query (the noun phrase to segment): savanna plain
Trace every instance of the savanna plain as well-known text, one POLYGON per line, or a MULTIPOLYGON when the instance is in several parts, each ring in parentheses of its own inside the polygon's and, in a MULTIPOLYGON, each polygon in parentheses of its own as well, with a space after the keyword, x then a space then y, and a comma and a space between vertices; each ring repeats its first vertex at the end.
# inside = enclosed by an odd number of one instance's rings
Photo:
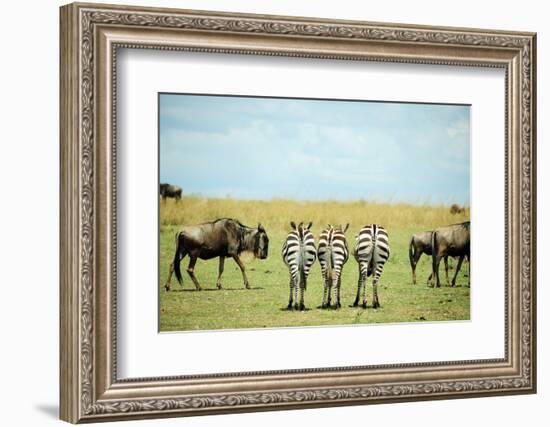
MULTIPOLYGON (((160 202, 159 293, 160 331, 211 330, 224 329, 289 327, 462 320, 470 319, 470 292, 467 261, 463 265, 454 288, 446 285, 443 261, 440 267, 441 288, 427 287, 427 279, 431 272, 431 258, 423 255, 417 267, 417 284, 413 286, 409 258, 409 243, 412 234, 446 225, 469 220, 469 209, 458 215, 451 214, 447 205, 436 206, 360 201, 347 202, 329 201, 310 201, 304 202, 288 200, 251 201, 226 198, 214 199, 187 196, 180 200, 168 199, 160 202), (185 271, 189 258, 182 259, 183 287, 172 276, 172 289, 166 293, 164 288, 175 249, 175 232, 183 226, 211 221, 224 217, 234 218, 251 227, 263 224, 269 237, 269 256, 266 260, 255 259, 250 254, 243 254, 241 258, 246 266, 251 289, 245 289, 240 270, 233 260, 226 259, 221 291, 216 288, 218 265, 217 259, 197 261, 195 272, 203 290, 198 292, 185 271), (281 249, 290 227, 289 222, 313 222, 312 230, 317 240, 320 233, 327 224, 351 224, 346 234, 351 255, 343 270, 341 294, 342 309, 321 309, 323 286, 320 265, 316 262, 309 275, 305 299, 306 311, 287 311, 289 292, 289 272, 281 257, 281 249), (357 290, 358 266, 352 254, 356 236, 362 225, 374 223, 384 226, 389 232, 391 253, 379 283, 380 308, 372 310, 372 279, 368 279, 367 296, 368 308, 351 308, 357 290)), ((454 272, 452 268, 449 272, 451 279, 454 272)))

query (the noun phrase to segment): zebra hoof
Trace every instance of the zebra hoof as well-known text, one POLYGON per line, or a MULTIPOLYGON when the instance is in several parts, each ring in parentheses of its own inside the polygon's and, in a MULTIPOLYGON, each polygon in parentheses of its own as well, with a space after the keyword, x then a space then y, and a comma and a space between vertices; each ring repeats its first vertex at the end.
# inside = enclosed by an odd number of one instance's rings
POLYGON ((378 303, 374 303, 373 306, 374 309, 376 309, 380 308, 380 304, 378 303))
POLYGON ((222 289, 222 285, 223 284, 219 283, 217 284, 216 285, 217 289, 221 290, 222 289))
POLYGON ((165 290, 166 292, 170 291, 170 287, 167 283, 165 286, 165 290))
POLYGON ((362 305, 362 308, 365 309, 367 308, 367 304, 365 301, 362 305))
POLYGON ((305 305, 303 304, 302 303, 299 307, 300 312, 301 311, 304 311, 305 309, 305 305))
POLYGON ((335 307, 336 309, 340 309, 341 308, 341 304, 342 303, 338 302, 335 307))

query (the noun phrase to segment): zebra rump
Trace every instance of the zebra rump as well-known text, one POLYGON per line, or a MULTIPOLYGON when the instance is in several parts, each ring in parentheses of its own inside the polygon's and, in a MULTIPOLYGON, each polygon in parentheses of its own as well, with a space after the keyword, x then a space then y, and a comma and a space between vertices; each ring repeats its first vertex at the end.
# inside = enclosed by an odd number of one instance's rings
POLYGON ((285 263, 289 269, 290 277, 290 294, 289 298, 288 309, 292 309, 294 304, 296 309, 305 310, 304 299, 304 292, 307 288, 307 279, 309 272, 317 257, 317 252, 315 246, 315 239, 310 229, 312 225, 311 221, 306 227, 302 222, 297 227, 294 222, 290 222, 292 230, 288 234, 282 249, 282 256, 285 263), (298 290, 300 293, 300 297, 298 301, 298 290))
POLYGON ((349 252, 345 235, 349 225, 335 227, 329 224, 327 228, 323 230, 320 236, 318 248, 318 257, 321 267, 324 283, 324 287, 322 308, 326 308, 331 307, 332 291, 334 288, 336 303, 336 309, 341 307, 340 301, 341 273, 344 265, 347 261, 349 257, 349 252))
POLYGON ((385 264, 390 255, 389 237, 385 228, 376 224, 371 224, 363 227, 356 238, 354 254, 356 260, 359 266, 359 275, 357 293, 353 306, 357 306, 362 296, 362 305, 365 309, 367 305, 366 296, 366 284, 368 276, 373 276, 373 308, 380 308, 377 289, 377 285, 385 264))

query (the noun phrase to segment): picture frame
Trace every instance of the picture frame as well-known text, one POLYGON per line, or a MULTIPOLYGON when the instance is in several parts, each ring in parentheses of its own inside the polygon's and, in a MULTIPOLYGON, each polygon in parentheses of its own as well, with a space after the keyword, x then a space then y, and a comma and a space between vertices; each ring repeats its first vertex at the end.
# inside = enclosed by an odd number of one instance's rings
POLYGON ((137 7, 74 3, 60 8, 60 153, 61 157, 60 238, 60 419, 73 423, 351 405, 532 393, 536 393, 536 38, 535 33, 393 24, 137 7), (117 378, 117 288, 116 179, 117 164, 116 135, 117 118, 116 75, 117 50, 122 48, 310 58, 453 66, 494 67, 505 70, 505 177, 504 247, 505 269, 505 337, 503 358, 491 359, 319 368, 165 377, 117 378))

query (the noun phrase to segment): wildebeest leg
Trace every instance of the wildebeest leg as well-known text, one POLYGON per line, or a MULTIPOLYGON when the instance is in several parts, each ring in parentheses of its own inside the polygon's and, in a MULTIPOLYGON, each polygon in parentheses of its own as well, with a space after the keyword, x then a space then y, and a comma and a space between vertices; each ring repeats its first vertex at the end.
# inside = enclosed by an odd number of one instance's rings
POLYGON ((172 262, 169 267, 169 272, 167 280, 165 286, 165 290, 168 291, 170 290, 171 286, 171 279, 172 275, 174 272, 174 265, 172 262))
POLYGON ((250 287, 246 274, 244 265, 238 256, 239 255, 234 255, 233 258, 241 270, 245 287, 247 288, 245 289, 250 289, 250 287))
POLYGON ((452 280, 451 286, 453 286, 454 287, 456 283, 456 279, 461 267, 462 263, 464 259, 464 255, 461 255, 459 259, 458 264, 457 264, 454 276, 452 280))
POLYGON ((216 284, 217 288, 220 289, 222 288, 221 279, 224 269, 224 262, 225 258, 224 256, 220 256, 219 259, 219 267, 218 276, 216 284))
POLYGON ((411 264, 412 274, 413 284, 415 285, 417 284, 416 275, 416 267, 419 260, 422 254, 421 251, 417 250, 417 252, 416 252, 411 260, 411 264))
MULTIPOLYGON (((175 255, 173 260, 169 267, 169 272, 167 280, 165 286, 165 291, 169 291, 171 287, 171 278, 175 271, 175 263, 178 263, 178 271, 179 269, 179 264, 184 257, 185 257, 187 253, 185 249, 180 247, 178 242, 176 249, 175 255)), ((178 282, 183 286, 183 281, 178 278, 178 282)), ((178 275, 177 271, 176 273, 176 277, 178 275)))
POLYGON ((447 286, 449 286, 449 278, 448 271, 449 269, 448 256, 446 256, 442 259, 444 259, 445 268, 446 280, 447 286))
POLYGON ((197 290, 199 291, 202 289, 195 275, 194 274, 194 268, 197 260, 197 256, 191 256, 190 254, 190 262, 187 271, 192 280, 195 285, 197 290))
POLYGON ((432 283, 433 283, 435 279, 435 283, 434 287, 440 287, 439 270, 439 266, 441 259, 441 257, 435 254, 433 256, 432 255, 433 259, 432 283))

